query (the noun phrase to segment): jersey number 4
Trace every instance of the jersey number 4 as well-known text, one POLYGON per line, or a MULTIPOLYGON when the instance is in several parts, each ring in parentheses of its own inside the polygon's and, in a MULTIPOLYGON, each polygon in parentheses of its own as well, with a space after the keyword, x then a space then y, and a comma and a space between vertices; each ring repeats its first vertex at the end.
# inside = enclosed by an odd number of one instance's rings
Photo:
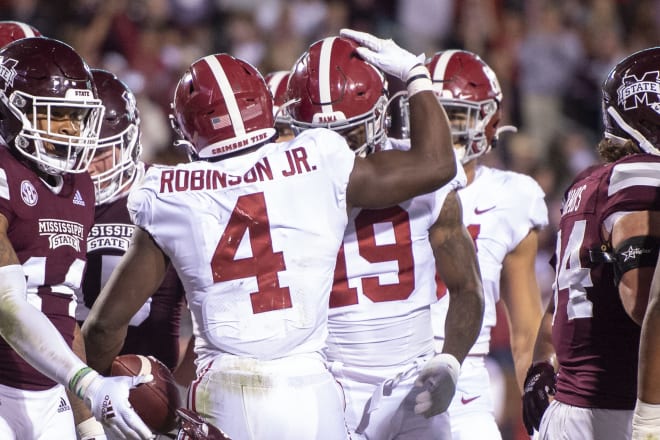
POLYGON ((211 261, 211 267, 214 281, 219 282, 240 279, 255 276, 257 281, 258 291, 250 294, 253 314, 288 308, 292 307, 290 291, 288 287, 281 287, 279 283, 278 272, 286 270, 284 259, 282 252, 274 252, 270 232, 270 225, 263 193, 256 193, 239 197, 223 234, 218 243, 211 261), (249 234, 252 257, 236 259, 236 252, 247 230, 249 234))

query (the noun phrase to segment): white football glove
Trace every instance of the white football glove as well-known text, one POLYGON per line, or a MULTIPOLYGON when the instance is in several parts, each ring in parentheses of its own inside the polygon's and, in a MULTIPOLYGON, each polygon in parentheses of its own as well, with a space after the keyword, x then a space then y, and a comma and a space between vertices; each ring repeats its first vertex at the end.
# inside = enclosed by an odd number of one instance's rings
POLYGON ((424 63, 425 59, 425 54, 417 56, 401 48, 392 39, 380 39, 370 34, 349 29, 340 29, 340 36, 351 39, 361 45, 357 50, 358 54, 366 61, 385 72, 406 82, 413 67, 424 63))
POLYGON ((104 377, 90 369, 83 377, 76 379, 76 384, 72 387, 74 392, 85 402, 92 412, 95 418, 103 424, 107 438, 111 440, 117 439, 122 440, 131 439, 142 440, 153 439, 154 436, 146 425, 132 408, 128 400, 130 389, 153 380, 153 375, 137 376, 124 376, 104 377))
POLYGON ((427 362, 418 377, 415 383, 415 388, 423 387, 423 391, 419 392, 416 397, 414 410, 415 414, 421 414, 428 418, 446 411, 451 402, 456 390, 456 385, 460 370, 460 364, 456 358, 452 355, 447 353, 443 353, 436 356, 427 362))

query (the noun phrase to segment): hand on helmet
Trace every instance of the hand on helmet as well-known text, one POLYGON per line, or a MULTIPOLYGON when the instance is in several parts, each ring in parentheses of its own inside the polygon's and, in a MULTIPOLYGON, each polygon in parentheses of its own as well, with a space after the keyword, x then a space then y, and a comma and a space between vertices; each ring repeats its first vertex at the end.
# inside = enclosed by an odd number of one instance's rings
POLYGON ((359 55, 366 61, 387 73, 406 82, 413 67, 424 63, 424 54, 416 56, 400 47, 391 39, 384 40, 376 37, 370 34, 349 29, 342 29, 339 36, 351 39, 363 46, 356 49, 359 55))
POLYGON ((523 421, 526 429, 529 435, 533 434, 534 429, 538 430, 540 425, 541 419, 549 404, 549 395, 554 395, 556 392, 556 375, 553 366, 547 361, 535 363, 529 368, 524 382, 523 407, 523 421))
POLYGON ((455 393, 458 378, 460 370, 460 364, 456 358, 452 355, 447 353, 442 353, 429 360, 420 373, 415 383, 416 388, 423 387, 423 391, 416 395, 414 410, 415 414, 421 414, 428 418, 446 411, 455 393))
POLYGON ((104 426, 108 439, 154 439, 153 435, 147 426, 133 410, 128 400, 130 389, 153 380, 153 376, 126 376, 104 377, 92 371, 86 374, 92 377, 84 377, 79 381, 83 383, 77 393, 91 410, 95 418, 101 422, 104 426))

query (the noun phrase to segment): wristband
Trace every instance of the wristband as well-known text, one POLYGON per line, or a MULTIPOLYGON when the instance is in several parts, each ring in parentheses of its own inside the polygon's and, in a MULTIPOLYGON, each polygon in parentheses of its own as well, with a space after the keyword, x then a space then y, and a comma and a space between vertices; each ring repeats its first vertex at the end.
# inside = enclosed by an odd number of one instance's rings
POLYGON ((83 399, 84 393, 88 386, 98 375, 91 367, 86 366, 77 371, 69 381, 69 390, 73 392, 77 396, 81 399, 83 399))
POLYGON ((633 435, 633 440, 651 439, 652 440, 660 439, 660 404, 649 404, 637 399, 632 421, 633 435))
POLYGON ((79 440, 107 440, 102 424, 95 419, 94 417, 90 417, 76 426, 76 430, 79 440))
POLYGON ((406 86, 409 98, 410 97, 422 91, 433 91, 429 70, 423 64, 416 64, 409 72, 406 78, 406 86))

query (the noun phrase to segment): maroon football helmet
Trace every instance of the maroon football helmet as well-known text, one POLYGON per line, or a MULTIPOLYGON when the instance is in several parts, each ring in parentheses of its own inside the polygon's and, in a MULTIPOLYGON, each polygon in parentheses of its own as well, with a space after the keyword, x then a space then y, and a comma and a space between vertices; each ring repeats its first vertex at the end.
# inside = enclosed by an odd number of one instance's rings
POLYGON ((22 22, 16 21, 0 21, 0 47, 3 47, 12 42, 23 38, 38 37, 42 35, 37 29, 32 26, 22 22))
POLYGON ((104 108, 97 94, 90 69, 73 48, 60 41, 43 37, 19 39, 0 49, 0 135, 21 154, 36 164, 38 168, 49 174, 74 173, 86 173, 98 140, 104 108), (75 122, 79 128, 78 133, 61 132, 55 129, 55 120, 62 120, 62 115, 75 118, 75 122), (50 144, 56 151, 48 150, 44 144, 50 144))
POLYGON ((501 116, 502 95, 500 86, 495 74, 489 66, 476 54, 461 50, 448 50, 435 54, 426 64, 432 79, 434 93, 452 121, 452 134, 454 145, 461 145, 457 152, 463 164, 488 152, 497 138, 497 129, 501 116), (455 116, 461 115, 460 119, 455 116))
POLYGON ((275 134, 273 111, 273 98, 261 74, 251 64, 226 54, 217 54, 204 57, 194 62, 184 74, 176 87, 170 118, 173 128, 183 138, 178 142, 188 147, 191 157, 205 159, 213 158, 261 144, 273 138, 275 134))
POLYGON ((231 440, 224 432, 207 422, 199 415, 193 411, 179 407, 176 411, 180 430, 179 430, 176 439, 179 440, 231 440))
POLYGON ((96 197, 97 206, 110 200, 125 189, 135 179, 139 156, 141 152, 140 133, 139 125, 140 121, 135 96, 129 88, 111 72, 99 69, 92 69, 93 78, 100 98, 106 108, 101 128, 100 137, 94 158, 91 163, 90 172, 95 185, 96 197))
POLYGON ((636 52, 619 62, 610 72, 602 87, 602 106, 605 137, 614 143, 622 145, 627 139, 631 139, 646 153, 660 155, 660 47, 655 47, 636 52))
POLYGON ((310 128, 325 127, 345 134, 348 130, 363 125, 366 130, 366 143, 354 149, 357 155, 364 155, 380 148, 386 137, 387 84, 384 75, 378 69, 361 59, 356 51, 357 44, 351 40, 338 37, 330 37, 314 43, 298 60, 292 70, 288 85, 287 94, 289 98, 295 100, 287 109, 291 117, 291 125, 296 133, 310 128))

